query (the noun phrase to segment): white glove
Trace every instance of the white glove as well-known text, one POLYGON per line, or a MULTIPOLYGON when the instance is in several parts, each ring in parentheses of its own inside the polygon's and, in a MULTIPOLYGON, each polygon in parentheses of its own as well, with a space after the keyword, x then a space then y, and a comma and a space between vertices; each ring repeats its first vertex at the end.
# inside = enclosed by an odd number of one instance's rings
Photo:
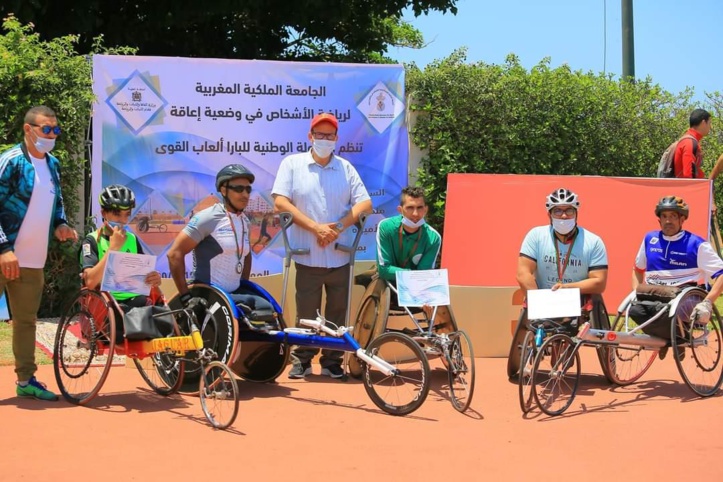
POLYGON ((710 320, 712 312, 712 304, 710 300, 706 299, 696 305, 693 310, 690 318, 692 323, 702 325, 706 325, 710 320))

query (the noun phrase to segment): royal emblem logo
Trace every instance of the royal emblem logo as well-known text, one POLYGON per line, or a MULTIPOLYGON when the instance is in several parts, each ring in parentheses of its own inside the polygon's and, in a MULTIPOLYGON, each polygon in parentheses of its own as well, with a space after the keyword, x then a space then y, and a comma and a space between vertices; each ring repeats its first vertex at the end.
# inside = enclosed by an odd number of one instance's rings
POLYGON ((152 122, 167 103, 160 93, 147 76, 142 74, 136 70, 115 89, 107 99, 106 102, 119 118, 134 134, 138 134, 142 129, 152 122))
POLYGON ((357 105, 357 108, 375 129, 380 133, 384 132, 396 119, 404 113, 405 109, 405 105, 392 91, 388 89, 384 83, 378 82, 357 105))

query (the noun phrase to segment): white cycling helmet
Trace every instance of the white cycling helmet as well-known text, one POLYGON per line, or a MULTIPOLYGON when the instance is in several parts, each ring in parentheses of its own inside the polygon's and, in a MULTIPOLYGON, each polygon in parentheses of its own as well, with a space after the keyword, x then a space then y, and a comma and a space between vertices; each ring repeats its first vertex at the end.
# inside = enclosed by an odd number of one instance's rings
POLYGON ((555 207, 565 205, 569 205, 577 209, 580 204, 577 194, 565 188, 558 188, 546 197, 546 208, 548 212, 555 207))

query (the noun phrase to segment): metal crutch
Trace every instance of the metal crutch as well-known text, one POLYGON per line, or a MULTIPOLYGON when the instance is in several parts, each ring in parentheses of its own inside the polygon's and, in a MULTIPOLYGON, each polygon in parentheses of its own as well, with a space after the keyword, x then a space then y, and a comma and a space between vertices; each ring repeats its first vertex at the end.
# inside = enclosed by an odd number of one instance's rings
POLYGON ((310 248, 291 248, 288 237, 287 230, 293 222, 293 215, 289 212, 281 212, 279 215, 281 223, 283 241, 285 250, 284 265, 284 271, 281 304, 283 310, 287 309, 285 304, 288 285, 288 279, 291 261, 292 257, 296 255, 305 255, 310 253, 310 248))
MULTIPOLYGON (((364 227, 367 217, 366 213, 361 213, 358 222, 353 225, 357 230, 353 242, 351 246, 343 245, 339 243, 335 243, 335 249, 349 254, 349 274, 348 283, 347 306, 344 326, 349 326, 351 311, 351 305, 353 282, 354 276, 355 258, 359 242, 364 231, 364 227)), ((349 359, 353 354, 349 352, 344 352, 344 357, 342 365, 344 372, 342 380, 346 381, 348 378, 347 374, 349 359)))

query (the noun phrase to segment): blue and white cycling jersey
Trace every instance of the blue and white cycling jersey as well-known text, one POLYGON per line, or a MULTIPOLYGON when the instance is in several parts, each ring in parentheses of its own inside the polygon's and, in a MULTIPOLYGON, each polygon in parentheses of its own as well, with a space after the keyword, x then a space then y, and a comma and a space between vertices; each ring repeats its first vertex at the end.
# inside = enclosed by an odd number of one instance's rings
POLYGON ((524 238, 519 254, 537 262, 535 276, 538 289, 551 289, 557 282, 569 283, 581 281, 589 278, 589 272, 598 269, 608 269, 608 262, 605 245, 599 236, 578 226, 578 233, 571 248, 569 243, 555 242, 554 230, 550 225, 534 227, 524 238), (559 278, 558 269, 564 262, 570 249, 572 250, 561 281, 559 278), (557 260, 556 243, 561 261, 557 260))
POLYGON ((639 249, 635 262, 635 269, 639 272, 645 272, 645 283, 659 285, 677 286, 688 283, 702 284, 709 283, 723 273, 723 262, 709 243, 699 236, 684 230, 674 236, 668 237, 658 230, 647 233, 639 249))

